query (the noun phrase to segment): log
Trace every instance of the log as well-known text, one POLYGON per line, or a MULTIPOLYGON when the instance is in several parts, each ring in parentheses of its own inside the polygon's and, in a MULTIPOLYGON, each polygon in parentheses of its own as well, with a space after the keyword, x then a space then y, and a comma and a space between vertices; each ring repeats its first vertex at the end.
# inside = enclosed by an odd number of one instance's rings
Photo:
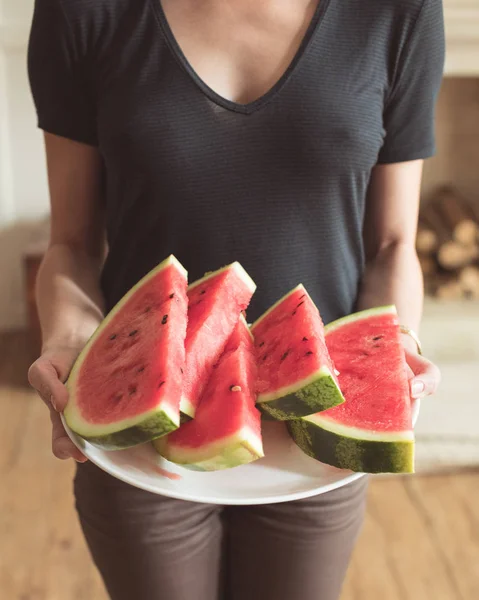
POLYGON ((451 236, 448 228, 442 217, 441 213, 438 209, 438 203, 433 199, 421 206, 419 221, 421 223, 435 231, 441 242, 448 240, 451 236))
POLYGON ((471 207, 463 197, 455 190, 451 187, 444 187, 439 192, 435 199, 434 203, 437 207, 437 211, 445 226, 450 233, 452 239, 465 245, 470 245, 475 244, 479 236, 479 225, 471 207))
POLYGON ((424 277, 425 293, 432 297, 436 297, 441 295, 442 288, 448 288, 451 282, 457 281, 457 275, 458 274, 441 270, 437 270, 439 271, 432 277, 424 277))
MULTIPOLYGON (((421 206, 421 210, 418 222, 418 232, 425 230, 433 232, 435 240, 434 241, 435 247, 433 252, 438 252, 440 247, 451 240, 451 236, 440 214, 437 209, 436 203, 431 201, 421 206)), ((423 238, 419 241, 419 246, 418 245, 418 236, 416 240, 416 248, 419 255, 421 252, 419 247, 422 244, 424 248, 424 236, 420 236, 423 238)), ((431 244, 432 236, 426 236, 426 246, 428 242, 431 244)))
POLYGON ((439 284, 435 292, 435 296, 439 299, 444 300, 456 300, 462 298, 463 294, 461 285, 457 279, 453 279, 445 283, 439 284))
POLYGON ((458 281, 461 286, 462 292, 465 297, 476 300, 479 300, 479 267, 475 265, 470 265, 460 270, 458 277, 458 281))
POLYGON ((477 244, 469 245, 464 245, 456 241, 451 240, 442 244, 439 248, 437 255, 437 260, 441 267, 448 270, 455 270, 469 265, 479 257, 479 247, 477 244))
POLYGON ((433 256, 421 255, 419 255, 419 260, 424 277, 430 277, 434 275, 437 271, 438 266, 436 261, 433 256))
POLYGON ((464 220, 456 226, 454 234, 454 238, 458 241, 467 245, 471 245, 472 244, 479 239, 479 225, 475 221, 471 220, 464 220))
POLYGON ((428 256, 432 255, 438 248, 439 244, 439 240, 437 235, 435 231, 431 228, 420 222, 418 225, 418 229, 416 239, 416 248, 419 255, 428 256))

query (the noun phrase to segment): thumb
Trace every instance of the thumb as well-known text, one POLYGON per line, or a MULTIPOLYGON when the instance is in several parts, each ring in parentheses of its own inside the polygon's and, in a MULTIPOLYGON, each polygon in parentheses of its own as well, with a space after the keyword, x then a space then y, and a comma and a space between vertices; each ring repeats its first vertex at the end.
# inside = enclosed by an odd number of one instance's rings
POLYGON ((432 362, 415 352, 406 351, 407 362, 414 375, 410 381, 411 397, 418 398, 430 395, 435 393, 441 380, 441 374, 439 368, 432 362))

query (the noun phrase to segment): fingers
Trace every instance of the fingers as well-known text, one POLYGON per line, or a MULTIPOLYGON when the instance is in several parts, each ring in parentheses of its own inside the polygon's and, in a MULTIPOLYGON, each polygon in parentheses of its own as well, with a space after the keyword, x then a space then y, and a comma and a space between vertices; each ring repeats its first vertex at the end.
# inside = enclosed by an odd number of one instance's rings
POLYGON ((413 371, 409 365, 407 364, 406 363, 407 377, 408 381, 411 381, 414 377, 415 376, 413 371))
POLYGON ((29 382, 38 393, 49 409, 52 426, 52 452, 58 458, 63 460, 72 458, 79 462, 85 462, 87 459, 73 443, 68 436, 63 426, 59 412, 63 411, 68 401, 68 390, 61 381, 66 377, 61 366, 57 368, 54 363, 49 357, 44 355, 37 360, 30 368, 28 374, 28 378, 29 382))
POLYGON ((50 360, 43 358, 39 358, 30 368, 28 374, 29 383, 35 388, 47 406, 52 406, 57 411, 62 413, 68 401, 68 392, 64 384, 60 381, 58 372, 50 360))
POLYGON ((58 458, 62 460, 73 458, 78 462, 86 462, 87 459, 73 443, 68 436, 64 428, 59 414, 53 410, 50 410, 50 415, 52 426, 52 453, 58 458))
POLYGON ((414 398, 419 398, 433 394, 437 391, 441 378, 441 374, 439 368, 430 361, 416 353, 407 351, 406 352, 407 363, 415 376, 410 380, 411 396, 414 398))

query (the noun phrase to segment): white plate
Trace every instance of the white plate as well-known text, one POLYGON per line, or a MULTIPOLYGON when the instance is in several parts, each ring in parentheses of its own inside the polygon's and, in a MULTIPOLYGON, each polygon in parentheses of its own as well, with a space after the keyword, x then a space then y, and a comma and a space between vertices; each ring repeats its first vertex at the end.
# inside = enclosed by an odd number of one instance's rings
MULTIPOLYGON (((150 443, 121 451, 105 451, 98 449, 74 434, 64 423, 67 433, 78 448, 97 466, 113 476, 132 485, 150 492, 179 499, 213 504, 234 505, 266 504, 296 500, 324 493, 343 486, 361 478, 363 474, 335 468, 319 462, 306 455, 293 443, 283 423, 263 422, 263 437, 265 457, 250 464, 217 472, 195 472, 184 469, 165 460, 156 453, 150 443)), ((415 400, 413 411, 414 424, 419 414, 420 402, 415 400)))

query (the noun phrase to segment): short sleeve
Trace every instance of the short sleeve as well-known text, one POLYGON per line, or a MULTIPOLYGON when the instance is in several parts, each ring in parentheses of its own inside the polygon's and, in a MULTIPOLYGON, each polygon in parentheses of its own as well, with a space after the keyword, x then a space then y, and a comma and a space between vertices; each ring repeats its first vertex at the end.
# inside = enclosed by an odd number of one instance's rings
POLYGON ((92 78, 84 52, 76 45, 60 0, 35 0, 35 4, 28 49, 28 71, 31 90, 37 114, 38 126, 44 131, 92 145, 97 145, 96 111, 91 82, 92 78))
POLYGON ((435 137, 434 130, 436 101, 444 70, 445 46, 444 23, 442 0, 424 0, 416 21, 401 54, 395 76, 387 99, 383 117, 385 139, 378 158, 378 163, 391 163, 428 158, 435 153, 435 137))

